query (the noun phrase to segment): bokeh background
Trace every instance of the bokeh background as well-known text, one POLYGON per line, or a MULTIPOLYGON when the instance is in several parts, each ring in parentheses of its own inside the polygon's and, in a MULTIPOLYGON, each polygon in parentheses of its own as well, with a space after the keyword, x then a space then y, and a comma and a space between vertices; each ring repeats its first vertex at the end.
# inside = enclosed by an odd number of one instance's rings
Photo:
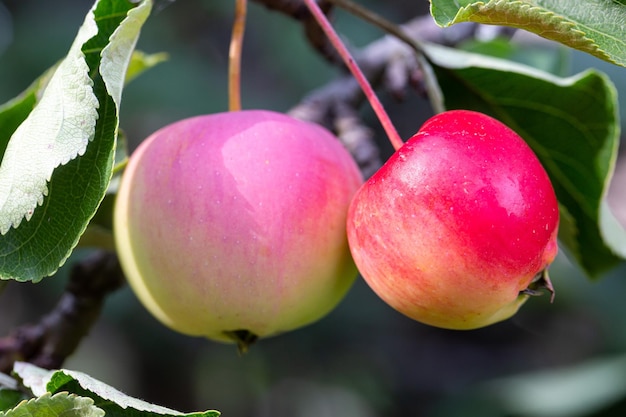
MULTIPOLYGON (((546 297, 534 298, 511 320, 480 330, 464 332, 440 330, 411 321, 384 305, 360 279, 339 307, 323 320, 295 332, 260 341, 241 357, 233 346, 179 335, 160 325, 145 311, 127 287, 109 297, 101 319, 64 367, 83 371, 134 396, 182 411, 217 409, 226 417, 374 417, 625 416, 626 404, 626 265, 593 282, 587 279, 561 255, 550 272, 558 294, 553 305, 546 297)), ((232 0, 157 0, 154 13, 145 26, 138 48, 146 52, 168 52, 170 59, 133 81, 124 92, 121 121, 132 147, 154 130, 183 117, 227 110, 227 55, 234 4, 232 0)), ((309 47, 297 22, 251 2, 244 52, 243 107, 287 111, 310 91, 330 81, 340 73, 309 47)), ((92 1, 88 0, 0 0, 0 104, 15 96, 66 53, 92 1)), ((18 325, 33 322, 52 308, 63 290, 69 266, 86 253, 78 250, 65 268, 39 284, 11 284, 0 296, 0 337, 18 325)), ((382 98, 404 138, 410 136, 429 115, 424 100, 414 93, 400 104, 383 94, 382 98)), ((593 66, 608 73, 622 93, 626 88, 625 69, 606 64, 580 52, 549 50, 559 56, 561 73, 574 73, 593 66)), ((363 46, 383 35, 379 30, 340 11, 335 16, 336 27, 353 47, 363 46)), ((427 12, 428 2, 366 1, 361 3, 396 23, 427 12)), ((625 222, 626 201, 623 196, 626 173, 620 164, 611 189, 611 204, 625 222)), ((384 144, 386 140, 367 105, 360 112, 384 144)))

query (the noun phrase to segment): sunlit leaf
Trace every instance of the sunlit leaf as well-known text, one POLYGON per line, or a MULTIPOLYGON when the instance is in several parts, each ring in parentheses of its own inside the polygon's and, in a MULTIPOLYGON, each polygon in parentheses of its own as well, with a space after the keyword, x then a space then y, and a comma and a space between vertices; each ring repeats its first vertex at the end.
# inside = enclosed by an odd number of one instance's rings
POLYGON ((44 396, 53 393, 66 391, 79 396, 93 399, 95 405, 105 411, 107 416, 120 416, 131 415, 137 417, 172 417, 176 416, 193 417, 217 417, 221 414, 213 410, 202 412, 184 413, 149 403, 127 395, 112 387, 84 373, 68 370, 44 370, 29 363, 17 362, 13 370, 21 379, 24 385, 28 387, 37 396, 44 396))
POLYGON ((81 49, 84 43, 97 33, 98 29, 93 19, 86 19, 65 59, 59 64, 47 85, 42 97, 24 121, 17 127, 7 145, 0 168, 0 234, 4 235, 12 227, 17 227, 23 219, 29 220, 37 207, 41 205, 48 192, 47 184, 55 168, 85 153, 88 142, 93 139, 94 135, 99 103, 93 91, 93 81, 89 75, 89 68, 81 49))
POLYGON ((3 413, 0 413, 0 417, 36 417, 40 416, 53 417, 104 417, 105 411, 95 406, 93 400, 89 398, 80 397, 72 394, 64 393, 60 393, 53 395, 47 393, 43 396, 19 403, 16 407, 3 413))
POLYGON ((98 208, 109 186, 113 167, 119 121, 119 105, 128 65, 143 23, 150 13, 151 1, 132 2, 128 0, 98 0, 89 12, 67 56, 57 67, 47 83, 37 83, 19 98, 0 108, 0 126, 12 127, 14 131, 5 131, 1 134, 10 137, 6 144, 0 170, 0 278, 37 281, 55 272, 66 260, 98 208))
POLYGON ((494 0, 486 1, 464 0, 431 0, 431 13, 438 25, 445 27, 462 22, 473 22, 514 27, 526 30, 576 49, 589 53, 599 58, 626 67, 626 6, 620 2, 609 0, 494 0))

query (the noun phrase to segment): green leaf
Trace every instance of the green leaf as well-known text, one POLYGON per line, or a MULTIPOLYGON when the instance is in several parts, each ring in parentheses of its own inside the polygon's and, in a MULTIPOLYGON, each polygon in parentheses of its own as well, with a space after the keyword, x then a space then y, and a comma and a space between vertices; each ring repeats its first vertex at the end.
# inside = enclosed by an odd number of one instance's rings
MULTIPOLYGON (((113 233, 113 213, 117 192, 123 171, 128 161, 128 149, 126 137, 123 131, 119 131, 114 161, 113 175, 105 196, 101 202, 96 213, 90 222, 87 228, 81 236, 77 247, 86 248, 97 248, 112 251, 116 250, 113 233)), ((151 68, 147 66, 140 70, 142 71, 151 68)))
POLYGON ((0 388, 0 412, 4 412, 15 407, 18 404, 25 399, 24 394, 17 390, 2 388, 0 388))
POLYGON ((0 373, 0 412, 3 412, 13 408, 19 403, 27 397, 18 388, 17 381, 13 378, 3 373, 0 373))
POLYGON ((543 37, 591 54, 606 61, 626 67, 626 6, 620 2, 609 0, 494 0, 486 1, 464 0, 431 0, 431 13, 438 25, 445 27, 461 22, 472 22, 515 27, 535 33, 543 37))
POLYGON ((104 411, 94 405, 92 398, 85 398, 63 392, 53 395, 47 393, 43 396, 19 403, 16 407, 4 413, 0 413, 0 417, 35 417, 39 416, 54 417, 58 416, 69 417, 100 417, 104 416, 104 411))
POLYGON ((84 397, 92 398, 95 405, 105 411, 107 416, 126 416, 130 415, 140 417, 172 417, 176 416, 197 417, 218 417, 220 413, 214 410, 191 413, 184 413, 159 406, 131 397, 104 383, 80 372, 68 370, 47 371, 27 363, 19 362, 15 364, 14 371, 22 380, 23 384, 32 390, 35 395, 40 396, 50 393, 66 391, 84 397))
POLYGON ((42 92, 36 85, 27 91, 22 97, 0 108, 0 125, 15 126, 17 121, 24 120, 14 130, 7 143, 0 168, 0 278, 37 281, 55 272, 67 259, 105 195, 111 179, 119 120, 119 107, 126 71, 142 25, 150 13, 152 1, 144 0, 138 4, 127 0, 98 0, 89 12, 67 56, 57 67, 42 92))
POLYGON ((26 362, 20 362, 18 361, 14 363, 13 370, 13 374, 20 380, 22 385, 27 388, 36 396, 41 396, 48 392, 47 385, 53 375, 54 375, 55 371, 41 368, 26 362))
POLYGON ((168 53, 163 53, 147 54, 140 51, 136 51, 132 56, 126 75, 125 83, 128 84, 142 73, 151 68, 169 59, 168 53))
POLYGON ((47 84, 56 67, 55 66, 40 77, 34 82, 19 96, 0 106, 0 159, 5 152, 12 134, 17 128, 26 118, 30 113, 37 102, 39 96, 44 88, 47 84))
POLYGON ((592 278, 614 266, 626 257, 626 234, 608 208, 606 201, 607 188, 614 170, 619 140, 619 126, 616 91, 608 77, 598 71, 590 70, 569 78, 560 78, 521 64, 433 45, 424 45, 425 51, 432 64, 444 95, 446 108, 461 108, 477 110, 499 119, 520 134, 535 151, 551 178, 561 207, 561 216, 559 237, 562 247, 592 278))
POLYGON ((79 155, 84 154, 88 143, 93 137, 97 116, 98 100, 92 90, 93 82, 89 75, 89 69, 81 48, 83 44, 97 33, 98 29, 94 22, 87 20, 81 28, 66 58, 59 64, 46 87, 42 97, 24 121, 17 127, 7 145, 0 168, 0 234, 4 235, 12 227, 17 227, 23 219, 29 220, 37 206, 42 204, 44 197, 48 192, 47 183, 56 167, 65 164, 79 155))
POLYGON ((547 45, 537 45, 537 46, 512 42, 509 38, 498 37, 497 38, 485 41, 472 39, 455 46, 459 49, 470 52, 513 61, 533 67, 555 75, 563 76, 570 73, 569 69, 571 58, 571 50, 555 43, 547 45))

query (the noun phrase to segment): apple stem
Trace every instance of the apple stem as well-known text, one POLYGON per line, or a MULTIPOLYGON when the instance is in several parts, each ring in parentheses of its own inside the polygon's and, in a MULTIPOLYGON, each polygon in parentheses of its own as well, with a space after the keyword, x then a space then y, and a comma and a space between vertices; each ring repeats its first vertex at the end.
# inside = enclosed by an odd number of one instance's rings
POLYGON ((236 0, 235 9, 235 17, 233 25, 229 53, 228 83, 229 111, 238 111, 242 109, 241 98, 241 61, 247 11, 247 0, 236 0))
POLYGON ((371 85, 342 41, 315 0, 303 0, 333 46, 337 51, 348 68, 359 84, 369 102, 381 123, 392 145, 397 151, 404 143, 390 119, 382 104, 378 98, 371 85))

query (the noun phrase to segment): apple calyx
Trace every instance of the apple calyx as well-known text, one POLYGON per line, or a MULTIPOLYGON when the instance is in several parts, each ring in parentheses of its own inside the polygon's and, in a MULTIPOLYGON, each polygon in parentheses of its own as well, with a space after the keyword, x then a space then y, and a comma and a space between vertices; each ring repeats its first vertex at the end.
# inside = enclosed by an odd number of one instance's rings
POLYGON ((231 331, 225 331, 223 332, 225 336, 233 341, 237 346, 239 354, 244 354, 248 352, 249 347, 253 344, 259 339, 257 335, 247 330, 235 330, 231 331))
POLYGON ((529 285, 528 287, 520 292, 520 295, 538 296, 542 296, 545 290, 550 293, 550 302, 553 303, 555 298, 556 293, 552 283, 549 276, 548 267, 537 274, 537 275, 529 285))

